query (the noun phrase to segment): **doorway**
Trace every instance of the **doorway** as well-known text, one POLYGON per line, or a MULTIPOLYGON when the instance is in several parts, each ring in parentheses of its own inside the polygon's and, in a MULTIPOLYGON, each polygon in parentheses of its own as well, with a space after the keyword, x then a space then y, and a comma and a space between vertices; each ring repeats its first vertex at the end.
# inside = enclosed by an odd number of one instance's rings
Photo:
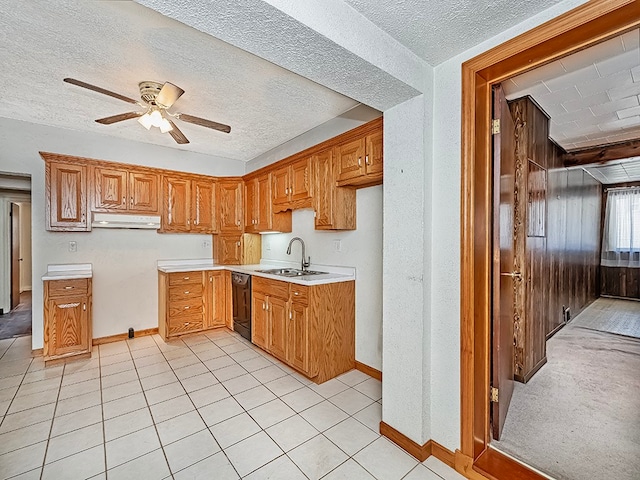
POLYGON ((490 380, 491 270, 492 261, 491 238, 491 183, 490 112, 491 86, 517 74, 526 71, 635 27, 640 23, 637 2, 615 1, 592 1, 467 62, 462 67, 463 90, 462 133, 462 209, 461 353, 461 450, 456 453, 456 468, 472 478, 478 473, 497 479, 517 478, 528 479, 545 478, 517 461, 490 448, 490 430, 489 417, 490 380))

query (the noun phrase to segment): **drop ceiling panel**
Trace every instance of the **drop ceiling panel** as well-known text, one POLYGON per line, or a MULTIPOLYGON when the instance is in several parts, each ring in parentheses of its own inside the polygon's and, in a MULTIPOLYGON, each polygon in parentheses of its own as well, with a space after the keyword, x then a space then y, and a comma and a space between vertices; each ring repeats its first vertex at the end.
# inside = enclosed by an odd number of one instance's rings
POLYGON ((605 185, 640 181, 640 157, 635 157, 623 161, 611 162, 604 165, 597 165, 584 168, 592 176, 605 185))

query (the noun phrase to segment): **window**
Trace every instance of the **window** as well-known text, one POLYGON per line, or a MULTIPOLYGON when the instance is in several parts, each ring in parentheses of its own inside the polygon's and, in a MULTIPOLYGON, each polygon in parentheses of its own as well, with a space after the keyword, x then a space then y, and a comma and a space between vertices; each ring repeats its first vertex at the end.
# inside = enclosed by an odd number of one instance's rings
POLYGON ((615 266, 640 268, 640 187, 629 187, 625 188, 615 188, 607 190, 607 195, 602 244, 601 262, 602 266, 615 266))

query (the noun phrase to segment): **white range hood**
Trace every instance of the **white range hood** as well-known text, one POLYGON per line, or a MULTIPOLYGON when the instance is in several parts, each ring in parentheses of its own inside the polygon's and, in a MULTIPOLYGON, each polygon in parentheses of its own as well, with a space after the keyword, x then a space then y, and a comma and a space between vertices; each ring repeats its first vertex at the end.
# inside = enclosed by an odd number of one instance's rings
POLYGON ((152 229, 156 230, 160 228, 160 216, 154 215, 143 215, 93 212, 92 228, 113 228, 136 229, 152 229))

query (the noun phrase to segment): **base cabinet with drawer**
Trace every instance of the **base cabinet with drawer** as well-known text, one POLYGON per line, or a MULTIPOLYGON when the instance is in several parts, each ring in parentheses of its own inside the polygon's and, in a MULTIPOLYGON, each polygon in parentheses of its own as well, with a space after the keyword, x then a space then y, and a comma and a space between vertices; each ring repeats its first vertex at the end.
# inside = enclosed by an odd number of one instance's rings
POLYGON ((44 282, 44 334, 43 355, 45 361, 60 360, 80 355, 90 356, 92 347, 91 286, 91 278, 81 278, 66 280, 48 280, 44 282))
POLYGON ((254 276, 252 280, 252 342, 316 382, 322 383, 355 367, 355 282, 351 281, 319 285, 306 286, 254 276))
POLYGON ((159 284, 159 333, 165 341, 171 338, 208 329, 226 326, 228 312, 227 303, 228 275, 222 270, 212 270, 210 271, 193 271, 168 273, 160 272, 158 280, 159 284))

